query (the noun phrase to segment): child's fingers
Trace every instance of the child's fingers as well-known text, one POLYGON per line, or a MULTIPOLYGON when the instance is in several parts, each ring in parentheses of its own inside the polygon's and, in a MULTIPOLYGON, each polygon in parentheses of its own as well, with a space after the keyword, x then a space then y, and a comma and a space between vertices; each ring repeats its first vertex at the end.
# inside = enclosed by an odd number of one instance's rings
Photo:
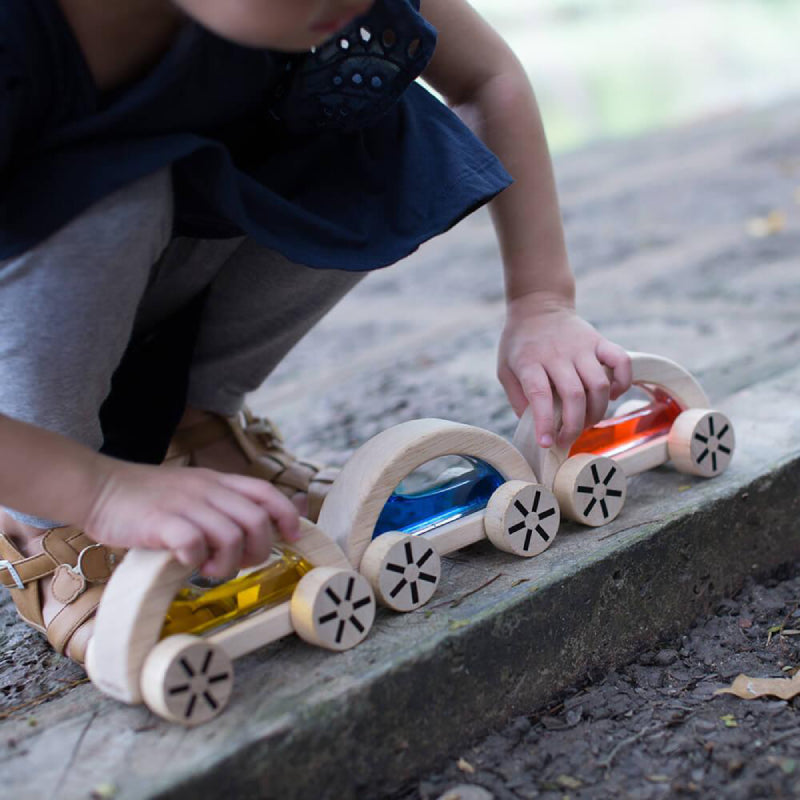
POLYGON ((216 509, 234 521, 243 531, 245 535, 243 554, 243 563, 250 565, 265 562, 269 557, 272 549, 273 535, 273 524, 268 509, 245 496, 226 487, 220 486, 207 494, 207 502, 216 509))
POLYGON ((521 417, 528 405, 528 401, 525 394, 524 390, 511 369, 506 366, 502 366, 498 368, 497 376, 505 391, 511 405, 517 417, 521 417))
POLYGON ((519 381, 532 410, 537 441, 540 446, 546 448, 552 446, 554 438, 554 412, 552 391, 550 381, 544 368, 537 364, 519 371, 519 381))
POLYGON ((575 364, 586 393, 586 416, 584 426, 589 428, 604 417, 608 404, 611 385, 608 374, 602 365, 593 357, 583 357, 575 364))
POLYGON ((598 360, 613 371, 613 378, 610 391, 610 397, 615 400, 630 388, 632 381, 632 368, 630 356, 624 349, 602 338, 597 344, 596 353, 598 360))
POLYGON ((557 442, 560 447, 568 447, 584 428, 586 416, 586 390, 574 366, 570 363, 561 363, 550 372, 550 378, 561 402, 561 429, 558 434, 557 442))
POLYGON ((183 565, 189 567, 198 567, 207 561, 209 553, 205 538, 201 530, 191 521, 181 517, 170 515, 153 527, 157 529, 157 541, 143 543, 145 547, 164 548, 170 550, 175 558, 183 565))
POLYGON ((254 502, 266 508, 282 538, 288 541, 295 541, 300 538, 299 517, 298 511, 290 499, 284 495, 267 481, 234 474, 219 474, 218 479, 221 484, 244 495, 254 502))
POLYGON ((225 577, 237 571, 241 565, 245 544, 245 535, 243 530, 230 518, 209 505, 198 503, 183 511, 182 516, 194 523, 203 531, 209 551, 209 557, 202 565, 202 572, 211 577, 225 577))

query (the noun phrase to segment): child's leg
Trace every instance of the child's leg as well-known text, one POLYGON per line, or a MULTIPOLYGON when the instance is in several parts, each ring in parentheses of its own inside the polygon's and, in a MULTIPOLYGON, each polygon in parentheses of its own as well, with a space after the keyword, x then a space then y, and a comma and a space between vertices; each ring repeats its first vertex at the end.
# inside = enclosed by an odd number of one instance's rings
MULTIPOLYGON (((269 480, 294 501, 303 515, 314 518, 333 477, 330 471, 318 472, 318 466, 295 458, 260 420, 246 426, 247 434, 235 419, 220 420, 212 415, 230 416, 241 410, 246 393, 255 390, 301 337, 363 277, 363 273, 314 269, 294 264, 278 254, 255 245, 252 241, 242 239, 209 288, 189 378, 188 407, 180 432, 174 440, 169 459, 178 463, 188 463, 224 471, 255 475, 269 480), (252 446, 242 446, 245 438, 252 446)), ((195 243, 196 252, 169 273, 163 272, 164 289, 156 295, 161 299, 173 293, 167 289, 170 282, 182 283, 181 272, 192 274, 195 262, 208 243, 195 243)), ((142 321, 150 325, 165 313, 163 308, 143 307, 142 321)))
MULTIPOLYGON (((169 171, 143 179, 105 198, 55 234, 21 256, 0 263, 0 319, 4 322, 0 343, 0 412, 65 435, 96 449, 103 439, 97 412, 109 390, 112 375, 130 339, 137 309, 150 277, 151 269, 170 240, 172 223, 172 197, 169 171)), ((15 601, 24 617, 37 626, 46 627, 55 646, 67 645, 70 656, 81 660, 92 624, 86 623, 99 597, 100 583, 65 603, 47 589, 53 579, 45 574, 16 591, 15 601)), ((0 529, 8 537, 0 539, 0 558, 13 563, 46 550, 61 559, 76 547, 85 548, 85 537, 61 526, 62 521, 42 519, 0 508, 0 529), (46 537, 43 529, 60 528, 46 537)), ((25 453, 3 452, 3 459, 25 458, 25 453)))
POLYGON ((246 394, 257 389, 296 343, 362 278, 364 273, 341 270, 314 269, 293 263, 277 253, 259 246, 246 238, 222 242, 182 240, 173 246, 159 265, 153 289, 144 300, 136 326, 147 329, 175 312, 175 298, 183 292, 187 283, 194 281, 211 256, 218 264, 227 254, 227 258, 210 285, 204 307, 189 379, 188 404, 191 408, 230 416, 241 410, 246 394))
MULTIPOLYGON (((71 437, 96 449, 103 440, 97 413, 110 388, 110 379, 130 339, 137 308, 149 280, 151 268, 169 242, 172 223, 172 199, 169 172, 162 172, 145 178, 103 199, 78 218, 23 255, 0 263, 0 318, 4 321, 0 342, 0 412, 71 437)), ((0 525, 13 531, 12 518, 35 527, 52 527, 54 522, 13 513, 0 518, 0 525)))

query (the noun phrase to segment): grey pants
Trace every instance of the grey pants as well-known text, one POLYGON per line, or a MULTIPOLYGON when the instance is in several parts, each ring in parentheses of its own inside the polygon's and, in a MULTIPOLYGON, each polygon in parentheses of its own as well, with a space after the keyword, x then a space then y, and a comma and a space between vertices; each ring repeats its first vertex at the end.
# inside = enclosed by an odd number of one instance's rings
MULTIPOLYGON (((110 389, 112 376, 130 341, 143 336, 205 289, 209 290, 189 375, 188 406, 227 415, 239 411, 247 392, 255 390, 301 337, 356 284, 363 273, 313 269, 295 264, 245 238, 229 240, 171 239, 173 202, 170 172, 166 170, 145 178, 107 197, 45 241, 19 257, 0 263, 0 413, 69 436, 97 450, 103 442, 98 412, 110 389)), ((44 527, 53 523, 15 513, 20 520, 44 527)))

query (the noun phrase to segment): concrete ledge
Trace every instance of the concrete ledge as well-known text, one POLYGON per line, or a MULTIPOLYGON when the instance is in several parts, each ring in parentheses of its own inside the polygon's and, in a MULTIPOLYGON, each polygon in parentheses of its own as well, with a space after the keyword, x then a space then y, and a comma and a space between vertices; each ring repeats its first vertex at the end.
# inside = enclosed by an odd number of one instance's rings
POLYGON ((552 547, 536 560, 517 560, 482 543, 449 559, 441 590, 428 607, 407 616, 382 612, 370 638, 359 648, 341 655, 325 654, 292 638, 238 662, 237 685, 228 711, 214 723, 188 732, 155 719, 142 708, 128 709, 104 698, 87 685, 4 724, 3 786, 10 798, 86 798, 97 786, 114 785, 117 798, 359 798, 379 796, 512 715, 528 711, 593 669, 614 665, 664 636, 679 631, 718 598, 735 590, 747 575, 765 573, 800 557, 800 510, 800 409, 792 399, 800 394, 800 368, 740 392, 719 405, 734 421, 739 445, 731 470, 708 483, 664 468, 631 479, 627 508, 612 525, 594 531, 566 525, 552 547))

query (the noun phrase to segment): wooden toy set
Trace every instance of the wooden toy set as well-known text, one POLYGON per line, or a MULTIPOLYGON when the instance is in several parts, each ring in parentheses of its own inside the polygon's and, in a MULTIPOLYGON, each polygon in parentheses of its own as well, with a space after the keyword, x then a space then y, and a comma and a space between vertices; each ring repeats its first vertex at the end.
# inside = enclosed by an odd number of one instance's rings
POLYGON ((675 362, 651 355, 632 353, 633 380, 648 398, 622 404, 614 416, 585 431, 569 450, 538 448, 529 409, 520 421, 513 443, 480 428, 436 419, 422 419, 396 425, 370 439, 348 460, 325 499, 317 525, 303 520, 304 537, 259 568, 247 570, 221 585, 207 585, 163 552, 135 550, 128 553, 106 586, 86 660, 90 676, 99 689, 127 703, 145 702, 152 711, 170 720, 193 726, 215 717, 225 706, 232 690, 234 659, 293 632, 310 643, 337 651, 358 645, 370 631, 375 615, 375 600, 397 611, 410 611, 424 605, 435 592, 441 573, 441 557, 486 537, 500 550, 522 557, 534 557, 553 543, 562 516, 593 527, 612 521, 624 506, 627 477, 671 460, 678 470, 708 478, 720 473, 729 465, 735 445, 732 424, 721 412, 710 409, 708 399, 696 380, 675 362))

